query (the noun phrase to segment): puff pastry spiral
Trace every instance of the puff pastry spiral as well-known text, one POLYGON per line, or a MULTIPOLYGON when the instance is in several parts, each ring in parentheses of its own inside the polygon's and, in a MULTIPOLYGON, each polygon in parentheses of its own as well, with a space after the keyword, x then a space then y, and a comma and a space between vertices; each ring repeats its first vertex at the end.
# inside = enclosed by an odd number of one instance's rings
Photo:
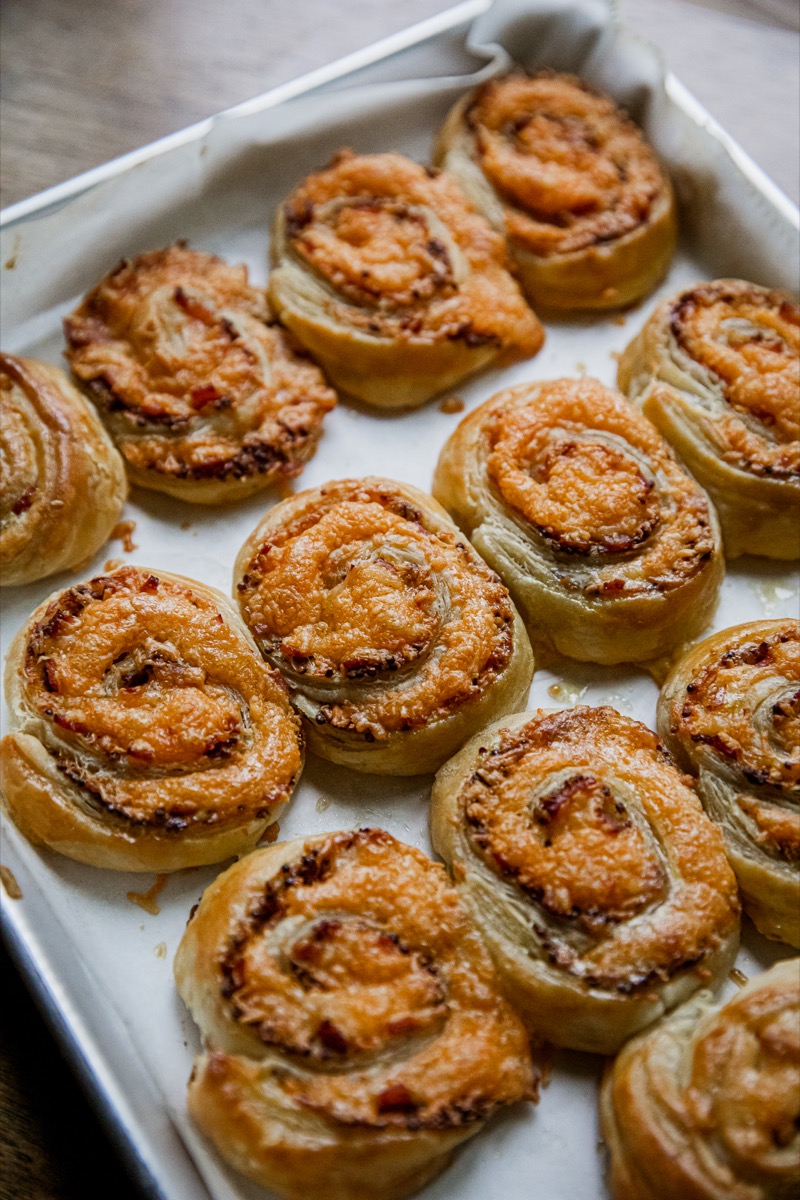
POLYGON ((38 361, 0 353, 0 584, 21 585, 78 565, 91 558, 110 535, 123 507, 128 486, 122 461, 93 410, 59 369, 38 361))
POLYGON ((525 630, 504 585, 479 557, 435 500, 415 488, 380 478, 340 481, 298 494, 271 509, 242 548, 235 567, 235 587, 244 620, 270 663, 281 671, 305 720, 309 747, 326 758, 365 771, 405 775, 435 770, 473 733, 488 721, 525 705, 533 671, 533 660, 525 630))
POLYGON ((655 423, 714 501, 721 523, 727 557, 750 553, 784 560, 800 558, 800 307, 783 294, 745 281, 724 279, 696 285, 659 306, 619 361, 619 385, 655 423))
POLYGON ((217 257, 178 244, 119 263, 87 296, 65 323, 69 362, 75 376, 93 400, 122 453, 132 482, 193 502, 212 504, 236 500, 268 485, 277 477, 295 476, 316 448, 324 415, 335 405, 335 396, 318 370, 279 327, 266 324, 269 314, 265 291, 250 285, 246 266, 230 266, 217 257))
POLYGON ((431 819, 434 848, 447 861, 497 964, 505 992, 534 1031, 557 1045, 608 1054, 709 980, 718 984, 733 961, 738 945, 739 912, 735 878, 726 861, 721 834, 703 812, 699 800, 668 760, 654 733, 611 709, 579 706, 568 711, 519 714, 494 724, 477 736, 437 774, 432 796, 431 819))
POLYGON ((250 1178, 294 1200, 397 1200, 416 1191, 445 1167, 455 1147, 478 1131, 494 1110, 523 1098, 536 1099, 536 1080, 523 1027, 498 992, 489 957, 441 866, 381 830, 366 829, 277 844, 235 864, 208 888, 182 939, 175 961, 177 987, 202 1031, 207 1050, 196 1060, 189 1086, 189 1112, 229 1162, 250 1178))
POLYGON ((601 1095, 601 1126, 610 1151, 610 1183, 613 1200, 789 1200, 800 1192, 800 959, 784 960, 749 982, 733 999, 719 1009, 707 992, 696 996, 656 1026, 628 1044, 606 1074, 601 1095))
POLYGON ((723 830, 728 856, 739 881, 745 908, 763 934, 800 947, 800 624, 795 620, 762 620, 717 632, 687 652, 664 683, 658 709, 658 729, 680 764, 698 778, 698 789, 707 811, 723 830))
POLYGON ((6 671, 6 691, 14 729, 0 743, 0 772, 7 810, 26 836, 78 861, 115 869, 167 871, 221 860, 252 848, 290 795, 303 763, 300 727, 280 678, 264 663, 229 601, 215 590, 179 576, 128 566, 51 596, 35 612, 10 646, 6 671))
POLYGON ((506 232, 525 292, 534 304, 561 309, 618 307, 630 303, 650 292, 669 267, 676 240, 675 208, 671 186, 638 128, 607 98, 573 76, 544 71, 531 76, 518 72, 487 82, 455 104, 436 144, 436 161, 458 179, 474 204, 496 228, 506 232))
POLYGON ((316 357, 336 386, 373 405, 390 408, 417 405, 489 363, 504 363, 536 354, 543 341, 543 330, 506 269, 504 242, 471 207, 452 178, 427 170, 397 153, 361 156, 343 150, 324 171, 308 176, 279 208, 274 225, 269 296, 281 320, 316 357))
POLYGON ((602 663, 641 662, 658 658, 703 629, 712 614, 724 570, 716 516, 704 493, 678 463, 657 430, 617 393, 588 378, 526 384, 503 391, 468 415, 445 444, 435 473, 433 492, 508 586, 523 615, 534 644, 541 641, 574 658, 602 663))

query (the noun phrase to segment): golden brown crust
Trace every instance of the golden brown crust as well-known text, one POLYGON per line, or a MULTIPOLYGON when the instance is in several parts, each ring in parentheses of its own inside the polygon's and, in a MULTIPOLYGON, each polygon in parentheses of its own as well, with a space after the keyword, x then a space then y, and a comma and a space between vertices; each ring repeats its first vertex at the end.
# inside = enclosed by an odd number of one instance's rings
POLYGON ((202 1030, 207 1051, 196 1061, 189 1087, 189 1111, 228 1161, 255 1181, 295 1200, 325 1195, 334 1200, 381 1200, 406 1196, 442 1170, 455 1146, 477 1132, 495 1109, 523 1098, 536 1099, 536 1080, 523 1027, 499 995, 489 957, 441 866, 380 830, 364 829, 279 844, 251 855, 220 876, 205 893, 185 932, 174 963, 177 988, 202 1030))
POLYGON ((490 948, 507 994, 534 1031, 558 1045, 611 1054, 630 1036, 692 993, 704 980, 722 981, 738 947, 738 904, 735 880, 725 858, 721 834, 706 817, 694 792, 669 762, 654 733, 611 709, 579 706, 568 711, 519 714, 486 728, 438 773, 432 795, 431 819, 434 848, 444 857, 490 948))
POLYGON ((88 561, 107 539, 121 512, 128 489, 123 464, 92 408, 59 369, 38 361, 0 353, 0 581, 4 586, 25 584, 88 561))
POLYGON ((234 573, 234 587, 244 620, 265 656, 283 674, 304 717, 310 747, 324 757, 364 771, 409 775, 434 770, 486 721, 525 705, 534 664, 523 625, 502 582, 482 561, 437 503, 419 489, 382 478, 337 481, 296 495, 270 510, 239 552, 234 573))
POLYGON ((497 228, 505 231, 525 289, 533 304, 557 308, 608 308, 628 304, 648 293, 666 271, 674 250, 676 235, 674 203, 670 184, 639 130, 612 101, 573 76, 544 71, 531 76, 517 72, 488 81, 460 101, 451 112, 437 142, 436 161, 456 176, 475 205, 497 228))
POLYGON ((265 665, 228 600, 213 589, 175 575, 127 566, 50 597, 37 609, 11 645, 6 668, 6 691, 14 729, 0 743, 0 771, 7 810, 27 837, 79 861, 116 869, 165 871, 219 861, 252 848, 289 797, 303 765, 300 726, 280 678, 265 665))
POLYGON ((706 496, 679 464, 656 429, 622 396, 588 377, 527 384, 503 391, 467 415, 444 446, 435 473, 433 491, 508 586, 523 615, 533 642, 544 641, 570 657, 611 664, 625 661, 644 662, 662 657, 704 628, 713 612, 724 570, 716 517, 706 496))
POLYGON ((124 457, 132 481, 199 504, 233 501, 268 486, 277 477, 295 476, 316 448, 324 415, 337 401, 320 372, 283 329, 267 324, 270 315, 264 290, 249 285, 246 266, 230 266, 215 256, 188 249, 181 243, 119 263, 87 296, 65 323, 69 362, 75 376, 93 400, 124 457))
POLYGON ((269 296, 281 320, 322 363, 336 387, 379 407, 415 406, 489 363, 505 363, 536 354, 543 341, 543 330, 506 269, 504 242, 470 206, 455 182, 443 174, 431 172, 397 153, 360 156, 342 150, 327 168, 306 178, 278 209, 273 232, 269 296))
POLYGON ((745 908, 763 934, 800 947, 800 625, 795 619, 751 622, 716 633, 688 651, 665 681, 659 702, 658 725, 662 737, 683 766, 697 777, 698 789, 708 812, 723 830, 728 854, 742 890, 745 908))
POLYGON ((699 482, 708 490, 719 514, 727 556, 751 553, 782 559, 800 558, 800 308, 785 295, 741 280, 723 279, 696 285, 660 305, 625 352, 619 364, 619 384, 670 441, 699 482))
POLYGON ((800 961, 791 958, 757 977, 720 1009, 709 994, 701 994, 627 1045, 606 1073, 601 1093, 600 1110, 602 1131, 610 1152, 610 1187, 613 1200, 788 1200, 800 1190, 800 961))

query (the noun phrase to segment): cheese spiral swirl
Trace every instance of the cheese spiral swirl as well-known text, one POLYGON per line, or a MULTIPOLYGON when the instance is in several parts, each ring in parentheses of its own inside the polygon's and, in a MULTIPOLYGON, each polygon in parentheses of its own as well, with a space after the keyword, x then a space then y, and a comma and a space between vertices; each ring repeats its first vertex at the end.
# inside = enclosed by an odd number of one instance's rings
POLYGON ((531 637, 575 658, 609 664, 657 659, 705 627, 715 606, 723 571, 721 544, 715 514, 704 493, 677 462, 657 430, 620 395, 590 378, 529 383, 501 392, 468 415, 445 444, 435 474, 433 492, 507 584, 524 617, 531 637))
POLYGON ((469 205, 453 180, 396 154, 358 156, 343 150, 326 169, 305 179, 277 211, 273 233, 270 298, 281 320, 319 360, 336 386, 379 407, 415 406, 491 362, 504 363, 536 354, 544 333, 506 268, 504 242, 469 205))
POLYGON ((658 1025, 628 1044, 607 1072, 601 1093, 601 1127, 610 1151, 610 1181, 612 1200, 789 1200, 800 1188, 800 959, 782 961, 754 979, 723 1007, 716 1007, 710 994, 697 995, 658 1025))
POLYGON ((679 762, 697 778, 700 795, 708 813, 721 826, 730 860, 742 890, 746 910, 763 934, 800 947, 800 625, 795 619, 751 622, 718 632, 689 650, 665 681, 659 702, 658 729, 679 762))
POLYGON ((619 361, 619 385, 658 427, 711 497, 720 517, 726 554, 731 557, 749 553, 780 559, 800 558, 800 307, 783 294, 741 280, 723 279, 697 285, 660 305, 619 361))
POLYGON ((71 385, 62 371, 43 362, 0 354, 0 583, 19 586, 85 562, 104 544, 118 520, 126 496, 127 486, 123 464, 90 404, 71 385))
POLYGON ((240 551, 235 570, 235 587, 244 620, 270 663, 281 671, 304 718, 310 747, 322 756, 360 770, 394 774, 415 774, 436 769, 467 737, 496 716, 525 705, 534 665, 525 631, 503 584, 479 557, 436 502, 411 486, 372 477, 336 482, 298 494, 271 509, 240 551))
POLYGON ((267 667, 229 602, 217 591, 179 576, 127 566, 54 595, 38 608, 14 640, 7 661, 6 688, 14 729, 0 742, 0 772, 8 812, 27 837, 77 860, 115 869, 164 871, 218 861, 252 848, 289 797, 303 764, 300 728, 280 678, 267 667))
POLYGON ((188 925, 174 962, 177 987, 202 1031, 206 1050, 195 1062, 189 1087, 189 1111, 228 1161, 251 1178, 297 1200, 326 1194, 333 1200, 394 1200, 412 1193, 442 1170, 456 1146, 477 1132, 496 1108, 535 1094, 536 1080, 523 1027, 498 993, 489 957, 441 866, 380 830, 364 829, 281 843, 250 855, 219 877, 207 890, 188 925))
POLYGON ((249 284, 245 266, 230 266, 215 256, 191 250, 181 243, 122 262, 92 290, 65 323, 71 371, 95 403, 124 458, 132 482, 194 502, 212 504, 240 499, 280 478, 295 476, 316 448, 324 415, 337 401, 318 370, 279 327, 267 324, 269 312, 264 291, 249 284))
POLYGON ((430 812, 434 847, 448 863, 499 968, 505 991, 534 1030, 557 1044, 606 1054, 615 1051, 625 1039, 691 994, 705 978, 720 982, 738 947, 738 903, 735 880, 726 860, 721 836, 650 730, 608 708, 577 707, 569 711, 519 714, 486 728, 437 774, 430 812))
POLYGON ((506 234, 525 290, 533 303, 555 308, 608 308, 629 304, 652 290, 669 265, 677 238, 672 187, 639 130, 613 102, 575 77, 544 70, 530 77, 520 72, 490 80, 458 102, 449 115, 437 142, 436 161, 457 178, 479 211, 506 234))

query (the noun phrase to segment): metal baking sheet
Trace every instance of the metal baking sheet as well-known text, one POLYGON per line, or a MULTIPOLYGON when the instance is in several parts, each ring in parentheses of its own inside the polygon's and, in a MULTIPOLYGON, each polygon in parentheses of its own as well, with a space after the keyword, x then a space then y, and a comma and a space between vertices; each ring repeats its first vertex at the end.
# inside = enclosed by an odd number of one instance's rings
MULTIPOLYGON (((468 410, 508 384, 586 372, 612 384, 618 355, 662 297, 699 278, 736 273, 770 285, 792 286, 798 212, 670 74, 664 78, 653 51, 617 27, 603 0, 498 3, 469 0, 439 17, 10 208, 2 217, 4 347, 59 363, 63 345, 59 322, 83 292, 119 258, 184 237, 193 245, 248 264, 254 282, 265 282, 270 213, 294 182, 345 144, 362 151, 393 148, 427 161, 435 130, 455 97, 510 60, 579 71, 629 107, 670 165, 684 208, 684 240, 668 278, 656 294, 624 317, 577 317, 547 324, 547 344, 534 360, 478 377, 457 389, 468 410)), ((2 898, 3 930, 15 957, 96 1100, 146 1194, 170 1200, 263 1200, 266 1194, 229 1171, 184 1116, 185 1086, 199 1039, 171 984, 171 961, 190 908, 221 867, 170 875, 153 917, 127 900, 128 891, 145 891, 153 877, 99 871, 33 848, 4 820, 0 856, 19 882, 23 899, 2 898)), ((521 1106, 499 1116, 460 1151, 453 1166, 423 1192, 425 1200, 526 1200, 532 1176, 547 1200, 594 1200, 605 1194, 595 1103, 601 1059, 560 1051, 538 1108, 521 1106)), ((126 555, 111 542, 85 570, 2 593, 2 648, 44 596, 101 569, 111 556, 181 572, 228 591, 235 552, 275 495, 259 495, 233 508, 206 511, 137 490, 123 514, 135 521, 136 552, 126 555)), ((295 487, 370 471, 429 487, 438 450, 460 417, 442 413, 435 401, 416 413, 385 416, 342 403, 328 418, 320 448, 295 487)), ((374 823, 429 851, 426 810, 431 780, 358 776, 309 756, 301 785, 281 824, 282 838, 374 823)), ((644 672, 574 665, 558 673, 537 671, 530 704, 608 703, 652 725, 657 690, 644 672), (556 682, 561 689, 557 702, 547 689, 556 682)), ((730 565, 713 627, 798 611, 798 580, 792 566, 746 558, 730 565)), ((738 966, 750 975, 790 952, 759 937, 747 921, 738 966)))

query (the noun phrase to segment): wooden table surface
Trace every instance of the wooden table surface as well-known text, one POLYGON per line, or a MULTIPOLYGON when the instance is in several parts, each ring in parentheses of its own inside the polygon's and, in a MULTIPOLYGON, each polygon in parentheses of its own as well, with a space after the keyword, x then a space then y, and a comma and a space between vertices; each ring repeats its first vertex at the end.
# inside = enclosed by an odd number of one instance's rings
MULTIPOLYGON (((2 85, 0 117, 0 198, 4 206, 449 7, 446 0, 304 0, 296 5, 276 0, 2 0, 2 85)), ((800 102, 798 36, 767 10, 745 0, 622 0, 623 15, 634 29, 659 44, 670 67, 789 196, 797 200, 800 183, 798 121, 800 102)), ((0 1195, 5 1200, 82 1200, 93 1193, 115 1200, 135 1200, 136 1193, 10 963, 3 952, 3 1015, 0 1027, 0 1195)))

